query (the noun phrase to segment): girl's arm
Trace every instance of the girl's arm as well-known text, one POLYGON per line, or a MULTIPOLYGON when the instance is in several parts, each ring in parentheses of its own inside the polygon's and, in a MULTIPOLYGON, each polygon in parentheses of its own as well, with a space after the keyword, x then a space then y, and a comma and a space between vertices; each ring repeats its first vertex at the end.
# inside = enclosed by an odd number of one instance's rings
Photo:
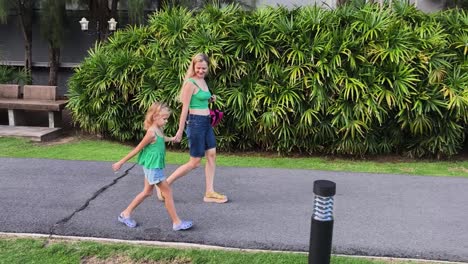
POLYGON ((179 122, 179 128, 176 134, 174 141, 176 142, 180 142, 182 138, 183 132, 185 128, 185 124, 188 116, 190 100, 194 90, 194 85, 189 82, 185 82, 182 88, 181 99, 182 105, 182 109, 179 122))
POLYGON ((164 141, 167 142, 173 142, 175 139, 175 137, 170 137, 164 136, 164 141))
POLYGON ((163 138, 164 142, 169 142, 167 141, 173 142, 175 138, 176 137, 169 137, 165 136, 163 132, 161 132, 163 131, 158 129, 157 128, 156 133, 158 136, 163 138))
POLYGON ((112 167, 114 171, 118 171, 125 162, 126 162, 137 154, 147 145, 154 141, 155 137, 154 135, 154 131, 152 129, 148 129, 144 137, 138 145, 123 158, 119 161, 113 164, 112 167))

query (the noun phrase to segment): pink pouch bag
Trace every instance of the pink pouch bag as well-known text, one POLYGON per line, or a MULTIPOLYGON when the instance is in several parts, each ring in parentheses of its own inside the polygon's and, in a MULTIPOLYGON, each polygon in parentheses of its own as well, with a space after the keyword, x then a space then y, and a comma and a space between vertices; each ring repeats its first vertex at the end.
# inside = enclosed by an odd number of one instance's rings
POLYGON ((215 109, 210 109, 211 125, 213 127, 214 127, 219 124, 224 114, 222 111, 215 109))

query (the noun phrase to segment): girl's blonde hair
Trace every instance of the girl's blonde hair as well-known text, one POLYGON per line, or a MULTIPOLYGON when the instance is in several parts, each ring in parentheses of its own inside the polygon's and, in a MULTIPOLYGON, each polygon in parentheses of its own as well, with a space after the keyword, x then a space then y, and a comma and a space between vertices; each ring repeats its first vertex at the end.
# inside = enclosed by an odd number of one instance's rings
POLYGON ((152 118, 156 115, 159 115, 162 111, 166 111, 169 113, 171 113, 171 111, 169 107, 165 103, 161 102, 154 102, 148 110, 145 117, 144 124, 144 129, 147 130, 152 126, 154 122, 154 118, 152 118))

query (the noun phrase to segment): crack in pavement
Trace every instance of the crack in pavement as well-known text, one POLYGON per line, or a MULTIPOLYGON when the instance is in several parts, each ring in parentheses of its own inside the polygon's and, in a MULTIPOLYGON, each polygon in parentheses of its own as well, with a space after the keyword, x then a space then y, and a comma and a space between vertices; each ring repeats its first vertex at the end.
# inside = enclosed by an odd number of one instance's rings
POLYGON ((85 209, 89 206, 90 202, 97 198, 98 196, 110 187, 111 187, 116 184, 119 180, 128 175, 129 171, 133 169, 136 165, 136 163, 126 170, 124 172, 122 175, 116 178, 110 183, 104 186, 97 191, 88 199, 85 202, 82 206, 74 211, 68 216, 56 222, 49 230, 49 235, 45 242, 43 246, 47 246, 47 245, 54 234, 55 230, 57 227, 66 223, 77 213, 84 210, 85 209))

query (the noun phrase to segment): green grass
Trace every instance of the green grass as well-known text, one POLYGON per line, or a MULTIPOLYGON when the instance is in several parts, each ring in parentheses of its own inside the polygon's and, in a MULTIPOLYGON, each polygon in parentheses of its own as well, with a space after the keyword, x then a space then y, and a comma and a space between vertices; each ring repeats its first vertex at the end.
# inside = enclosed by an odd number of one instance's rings
MULTIPOLYGON (((180 249, 143 245, 133 245, 121 243, 102 243, 85 241, 53 240, 25 238, 16 238, 0 237, 0 263, 7 263, 11 264, 18 263, 65 264, 80 263, 85 260, 89 263, 136 263, 195 264, 265 264, 299 264, 308 262, 308 254, 296 253, 251 252, 224 250, 180 249)), ((332 256, 331 264, 399 264, 420 263, 422 262, 395 260, 379 260, 340 256, 332 256)))
MULTIPOLYGON (((442 176, 468 177, 468 161, 422 161, 401 159, 388 161, 373 161, 316 157, 281 157, 270 155, 254 153, 246 154, 231 154, 219 153, 216 161, 219 166, 251 167, 274 168, 305 169, 378 173, 406 174, 417 175, 442 176)), ((131 146, 103 140, 82 139, 62 144, 48 145, 33 143, 23 139, 5 138, 0 138, 0 157, 35 158, 63 159, 74 160, 117 161, 131 150, 131 146)), ((167 164, 184 164, 188 159, 188 152, 167 151, 167 164)))

